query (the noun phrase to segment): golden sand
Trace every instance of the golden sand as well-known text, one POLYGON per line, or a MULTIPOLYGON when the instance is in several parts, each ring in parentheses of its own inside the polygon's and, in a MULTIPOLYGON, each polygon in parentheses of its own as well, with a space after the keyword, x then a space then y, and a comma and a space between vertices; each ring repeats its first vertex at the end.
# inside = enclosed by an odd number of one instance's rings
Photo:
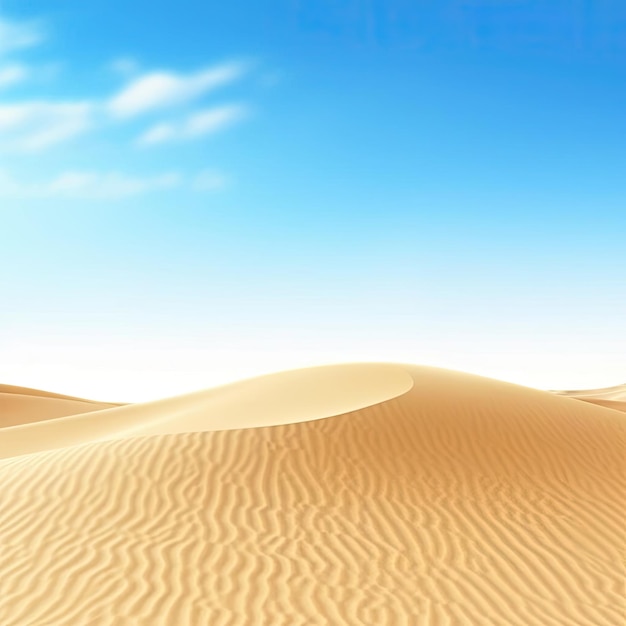
POLYGON ((0 534, 0 625, 5 626, 110 626, 340 625, 615 626, 625 622, 625 415, 603 406, 474 376, 430 368, 379 364, 356 364, 286 372, 158 402, 96 410, 78 400, 24 394, 4 389, 0 413, 7 416, 0 436, 0 534), (3 396, 20 396, 13 404, 3 396))

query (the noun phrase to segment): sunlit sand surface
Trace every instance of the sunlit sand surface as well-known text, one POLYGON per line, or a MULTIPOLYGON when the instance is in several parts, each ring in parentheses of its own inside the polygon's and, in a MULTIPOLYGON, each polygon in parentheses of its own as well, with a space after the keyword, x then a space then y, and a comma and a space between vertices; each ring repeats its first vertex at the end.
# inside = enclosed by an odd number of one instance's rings
POLYGON ((284 372, 171 399, 129 406, 114 406, 16 388, 0 387, 0 608, 0 626, 408 625, 616 626, 625 622, 626 415, 601 403, 625 404, 624 386, 594 396, 559 395, 435 368, 385 364, 353 364, 284 372))

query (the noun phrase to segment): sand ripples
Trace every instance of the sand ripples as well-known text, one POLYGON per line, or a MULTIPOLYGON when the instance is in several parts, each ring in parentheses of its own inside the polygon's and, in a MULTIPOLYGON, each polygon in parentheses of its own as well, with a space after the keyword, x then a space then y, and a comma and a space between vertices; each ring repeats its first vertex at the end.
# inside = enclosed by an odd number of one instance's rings
POLYGON ((4 626, 202 626, 351 624, 523 626, 534 625, 616 626, 624 617, 624 421, 621 413, 483 379, 423 368, 412 368, 413 389, 381 403, 327 419, 266 427, 134 437, 91 443, 0 461, 0 623, 4 626))

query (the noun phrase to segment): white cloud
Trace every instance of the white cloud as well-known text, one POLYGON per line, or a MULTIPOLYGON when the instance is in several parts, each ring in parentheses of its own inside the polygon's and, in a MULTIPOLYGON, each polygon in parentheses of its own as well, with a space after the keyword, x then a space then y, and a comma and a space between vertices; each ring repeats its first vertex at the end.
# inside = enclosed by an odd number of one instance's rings
MULTIPOLYGON (((116 94, 106 97, 67 101, 34 100, 0 103, 0 152, 7 154, 14 152, 38 152, 67 141, 93 129, 103 129, 112 124, 132 121, 135 116, 163 109, 179 107, 199 98, 212 89, 236 80, 247 71, 247 66, 239 62, 224 63, 189 74, 163 71, 137 75, 138 63, 131 57, 121 56, 110 64, 110 69, 127 76, 136 75, 127 80, 127 85, 116 94)), ((35 66, 18 62, 1 62, 2 52, 13 51, 35 45, 42 40, 43 34, 39 23, 10 21, 0 17, 0 91, 27 79, 34 83, 51 80, 59 70, 58 64, 35 66)), ((241 109, 224 107, 217 109, 201 111, 185 120, 174 124, 162 119, 142 136, 140 142, 147 145, 204 135, 215 131, 240 117, 241 109)))
MULTIPOLYGON (((90 131, 129 125, 130 141, 137 131, 136 118, 149 114, 154 114, 144 128, 152 124, 137 141, 144 146, 189 140, 214 133, 242 119, 247 114, 247 108, 239 103, 209 108, 200 108, 206 94, 219 87, 236 81, 249 71, 251 65, 233 61, 186 73, 171 71, 144 72, 135 59, 129 56, 121 56, 112 60, 107 68, 121 77, 123 88, 100 96, 88 94, 86 98, 54 101, 44 98, 0 100, 0 157, 16 153, 38 153, 46 149, 61 145, 90 131)), ((224 187, 229 182, 224 175, 213 169, 184 177, 174 172, 151 177, 134 176, 118 172, 68 171, 46 181, 20 181, 7 172, 0 170, 0 197, 27 198, 47 198, 54 197, 95 199, 125 197, 184 186, 188 190, 211 191, 224 187)), ((45 84, 57 76, 61 68, 58 63, 36 64, 21 61, 22 51, 42 43, 46 35, 41 21, 20 21, 7 19, 0 14, 0 91, 28 80, 30 86, 45 84)), ((111 134, 112 141, 120 141, 116 132, 111 134)))
POLYGON ((138 143, 141 145, 150 145, 162 143, 174 139, 177 135, 177 129, 173 124, 162 123, 154 126, 147 131, 139 138, 138 143))
POLYGON ((22 49, 34 46, 40 43, 43 39, 43 31, 39 23, 30 21, 15 21, 0 17, 0 55, 16 50, 22 49))
POLYGON ((93 122, 94 104, 87 101, 81 102, 61 102, 33 101, 0 106, 0 137, 3 147, 8 147, 20 151, 38 151, 76 136, 84 132, 92 126, 93 122))
POLYGON ((157 110, 183 104, 197 98, 210 90, 238 79, 245 71, 245 66, 240 63, 229 63, 188 75, 164 72, 158 72, 142 75, 131 83, 108 102, 108 109, 113 116, 120 118, 127 118, 157 110))
POLYGON ((107 172, 103 173, 86 171, 71 171, 65 172, 48 181, 36 183, 25 183, 14 178, 9 172, 0 170, 0 196, 15 198, 38 198, 42 199, 56 197, 97 200, 116 199, 176 188, 183 184, 183 178, 179 173, 173 172, 166 173, 151 177, 139 177, 117 172, 107 172))
MULTIPOLYGON (((3 150, 26 152, 38 152, 76 137, 97 126, 102 125, 106 118, 104 108, 106 104, 96 101, 85 100, 60 102, 46 101, 25 101, 8 104, 0 104, 0 144, 3 150)), ((188 140, 208 135, 228 127, 244 118, 249 110, 244 105, 238 104, 231 104, 196 111, 180 121, 157 123, 140 136, 136 143, 146 146, 178 140, 188 140)), ((0 88, 3 83, 3 76, 7 83, 20 78, 21 74, 17 68, 3 75, 0 67, 0 88)))
POLYGON ((14 63, 3 66, 0 66, 0 88, 8 87, 23 81, 28 77, 28 69, 24 64, 14 63))
POLYGON ((212 133, 227 127, 243 118, 246 113, 246 108, 240 105, 225 105, 227 106, 217 107, 198 112, 189 117, 183 129, 183 133, 185 137, 197 137, 212 133))
POLYGON ((179 123, 161 123, 152 127, 139 137, 138 144, 144 146, 153 145, 175 140, 189 140, 205 136, 223 130, 244 118, 248 112, 246 106, 231 104, 195 112, 179 123))
POLYGON ((73 197, 96 199, 106 199, 133 196, 155 191, 174 188, 181 184, 181 176, 176 173, 167 173, 152 177, 134 177, 121 173, 115 172, 102 174, 91 172, 66 172, 51 182, 46 189, 49 195, 59 195, 73 197))

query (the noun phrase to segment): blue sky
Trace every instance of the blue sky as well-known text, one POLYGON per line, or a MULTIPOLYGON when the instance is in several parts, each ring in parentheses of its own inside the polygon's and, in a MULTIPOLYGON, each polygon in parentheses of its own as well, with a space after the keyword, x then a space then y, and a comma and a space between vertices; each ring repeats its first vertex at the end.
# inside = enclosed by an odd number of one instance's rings
POLYGON ((289 0, 258 2, 55 2, 2 0, 0 14, 0 378, 6 382, 107 399, 141 400, 182 392, 261 373, 328 362, 370 360, 413 362, 464 370, 541 388, 566 388, 617 384, 626 380, 626 148, 626 5, 618 2, 513 1, 397 2, 358 1, 305 3, 289 0))

